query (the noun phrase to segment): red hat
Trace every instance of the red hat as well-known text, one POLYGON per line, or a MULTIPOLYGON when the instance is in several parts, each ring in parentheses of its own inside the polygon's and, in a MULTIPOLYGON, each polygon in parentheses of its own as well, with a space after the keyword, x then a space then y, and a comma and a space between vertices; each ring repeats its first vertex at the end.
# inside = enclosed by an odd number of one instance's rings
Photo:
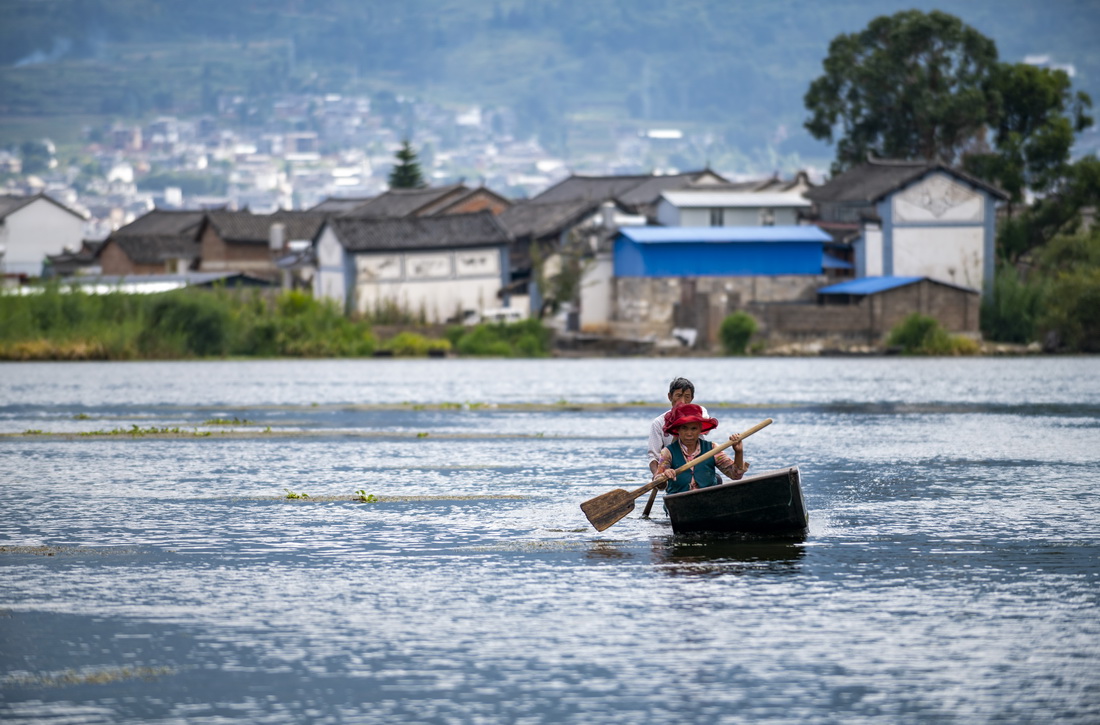
POLYGON ((675 435, 679 426, 689 423, 700 423, 703 434, 718 427, 718 419, 711 417, 705 417, 699 405, 689 403, 677 406, 665 414, 665 422, 663 430, 666 435, 675 435))

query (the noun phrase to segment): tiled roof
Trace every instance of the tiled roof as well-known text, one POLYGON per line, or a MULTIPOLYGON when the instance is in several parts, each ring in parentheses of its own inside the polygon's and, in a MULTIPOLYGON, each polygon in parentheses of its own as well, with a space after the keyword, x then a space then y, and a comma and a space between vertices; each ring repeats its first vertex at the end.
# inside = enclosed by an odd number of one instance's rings
POLYGON ((202 211, 180 211, 155 209, 113 232, 112 237, 125 236, 142 236, 155 235, 192 234, 196 239, 206 212, 202 211))
POLYGON ((35 200, 39 196, 26 196, 0 195, 0 218, 4 218, 13 212, 35 200))
POLYGON ((653 204, 664 190, 686 187, 707 171, 697 171, 680 174, 659 176, 650 174, 642 175, 623 175, 595 176, 573 175, 535 196, 532 200, 542 203, 583 200, 599 202, 616 199, 627 205, 634 207, 644 204, 653 204))
POLYGON ((21 208, 37 200, 42 199, 73 215, 83 219, 84 217, 79 213, 61 203, 45 194, 41 193, 29 196, 7 195, 0 195, 0 220, 21 208))
POLYGON ((447 186, 419 189, 392 189, 359 205, 350 211, 344 212, 343 216, 350 218, 398 218, 420 213, 430 206, 466 193, 470 190, 461 183, 447 186))
POLYGON ((246 211, 233 212, 225 211, 208 212, 207 217, 221 239, 229 243, 268 244, 272 225, 281 222, 285 227, 284 240, 312 240, 326 219, 333 215, 319 212, 291 211, 281 211, 266 215, 256 215, 246 211))
POLYGON ((477 213, 383 219, 335 217, 328 221, 337 238, 346 249, 353 252, 372 251, 463 248, 480 246, 507 245, 511 238, 490 211, 482 211, 477 213))
POLYGON ((514 237, 538 239, 559 234, 565 229, 596 210, 602 202, 585 199, 579 199, 552 203, 533 200, 517 202, 499 215, 500 224, 514 237))
POLYGON ((326 212, 343 213, 354 209, 373 199, 374 197, 343 198, 339 197, 329 197, 307 210, 311 212, 326 212))
POLYGON ((448 210, 479 196, 484 196, 499 202, 506 207, 510 206, 513 202, 509 199, 483 186, 481 186, 466 193, 458 196, 445 198, 421 211, 421 213, 433 214, 448 213, 448 210))
POLYGON ((933 171, 938 170, 961 179, 1002 199, 1008 198, 1002 190, 964 172, 939 162, 919 161, 900 161, 872 159, 865 163, 851 168, 822 185, 808 190, 804 196, 816 202, 839 203, 874 203, 891 192, 906 186, 933 171))

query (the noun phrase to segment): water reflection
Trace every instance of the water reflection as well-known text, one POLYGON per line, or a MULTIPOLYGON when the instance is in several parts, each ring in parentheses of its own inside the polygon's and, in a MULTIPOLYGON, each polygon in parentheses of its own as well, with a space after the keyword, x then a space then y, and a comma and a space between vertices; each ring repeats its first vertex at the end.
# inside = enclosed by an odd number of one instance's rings
POLYGON ((762 539, 736 535, 672 535, 653 540, 651 548, 652 561, 660 572, 674 576, 699 576, 708 577, 729 574, 791 574, 797 572, 805 551, 802 537, 777 539, 773 538, 762 539))

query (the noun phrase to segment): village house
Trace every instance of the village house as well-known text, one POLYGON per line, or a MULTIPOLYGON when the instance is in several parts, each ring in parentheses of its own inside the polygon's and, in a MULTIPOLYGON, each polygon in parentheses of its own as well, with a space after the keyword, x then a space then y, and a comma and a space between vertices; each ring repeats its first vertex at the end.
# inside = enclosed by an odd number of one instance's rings
POLYGON ((98 251, 98 260, 103 275, 133 275, 178 274, 197 270, 200 256, 199 237, 205 217, 204 211, 181 211, 154 209, 112 233, 98 251))
POLYGON ((81 248, 85 221, 81 215, 44 194, 30 196, 0 195, 0 271, 7 275, 38 277, 42 275, 47 256, 71 252, 81 248))
POLYGON ((509 278, 508 253, 511 238, 489 210, 472 213, 383 219, 335 217, 326 221, 316 241, 317 272, 313 288, 316 297, 334 300, 344 308, 364 315, 393 308, 435 324, 462 319, 468 313, 481 314, 509 303, 500 297, 509 278))
POLYGON ((996 204, 1007 199, 1006 193, 957 169, 938 162, 871 159, 806 192, 807 198, 815 204, 810 220, 852 247, 856 277, 917 276, 988 292, 994 278, 996 204))
POLYGON ((200 253, 199 270, 205 272, 219 272, 232 271, 245 273, 274 281, 281 276, 278 260, 292 250, 300 250, 311 246, 328 214, 313 212, 281 211, 264 215, 253 214, 247 211, 212 211, 207 213, 199 235, 200 253))
POLYGON ((752 191, 721 187, 710 189, 695 189, 663 192, 658 203, 657 222, 663 226, 792 226, 798 224, 800 212, 811 209, 811 204, 800 192, 752 191))

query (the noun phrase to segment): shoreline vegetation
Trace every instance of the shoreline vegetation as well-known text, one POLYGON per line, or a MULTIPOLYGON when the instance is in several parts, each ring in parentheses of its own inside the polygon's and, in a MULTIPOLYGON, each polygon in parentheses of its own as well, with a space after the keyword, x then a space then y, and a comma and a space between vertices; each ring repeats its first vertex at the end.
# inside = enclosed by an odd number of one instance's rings
POLYGON ((535 319, 508 324, 457 325, 446 328, 442 337, 430 337, 405 329, 382 341, 374 333, 375 320, 345 316, 332 302, 318 300, 302 291, 288 291, 273 295, 251 291, 184 289, 149 296, 116 292, 99 295, 64 289, 54 282, 37 294, 0 294, 0 360, 14 361, 81 360, 166 360, 220 358, 296 358, 446 356, 547 357, 550 353, 551 331, 535 319))
MULTIPOLYGON (((500 358, 599 357, 622 355, 605 347, 582 351, 555 348, 555 333, 538 319, 473 325, 429 326, 391 309, 377 318, 344 315, 335 304, 301 291, 270 292, 190 288, 150 295, 122 293, 91 294, 50 282, 37 294, 0 293, 0 361, 120 361, 400 357, 496 357, 500 358)), ((902 355, 961 356, 1029 355, 1045 352, 1093 352, 1094 321, 1082 323, 1079 309, 1056 316, 1044 302, 1052 296, 1046 285, 1026 295, 1014 268, 998 270, 997 302, 982 305, 984 341, 947 333, 934 318, 914 313, 897 325, 882 345, 830 347, 827 341, 769 346, 756 337, 756 321, 744 312, 735 312, 723 321, 716 350, 654 348, 650 353, 657 356, 751 355, 755 356, 902 355), (1055 336, 1073 344, 1040 344, 1036 339, 1036 328, 1066 330, 1055 336)), ((1089 294, 1078 294, 1075 307, 1080 307, 1089 294)))

